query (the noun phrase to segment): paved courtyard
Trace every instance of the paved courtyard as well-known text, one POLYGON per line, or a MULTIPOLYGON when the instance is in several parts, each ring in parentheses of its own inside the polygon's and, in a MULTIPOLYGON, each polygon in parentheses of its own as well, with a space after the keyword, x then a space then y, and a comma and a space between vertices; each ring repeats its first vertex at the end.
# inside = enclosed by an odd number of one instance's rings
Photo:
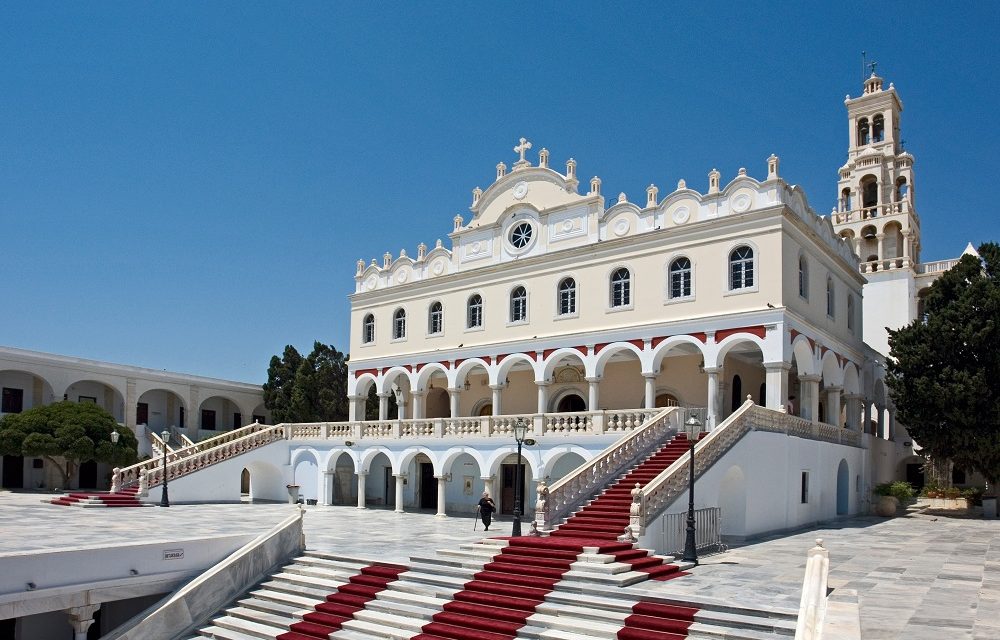
MULTIPOLYGON (((857 590, 861 606, 862 629, 865 640, 1000 639, 1000 522, 915 513, 894 519, 858 518, 840 521, 834 525, 744 545, 724 553, 710 555, 687 577, 666 582, 642 584, 657 593, 681 596, 690 594, 752 606, 795 610, 798 606, 807 550, 821 537, 831 556, 830 588, 857 590)), ((0 564, 6 552, 72 547, 102 547, 114 540, 149 541, 266 531, 295 511, 293 506, 278 504, 179 505, 166 509, 85 509, 41 504, 44 494, 0 492, 0 564)), ((452 547, 484 537, 481 524, 475 532, 471 516, 436 518, 430 513, 397 514, 387 510, 308 506, 305 521, 307 547, 348 556, 405 563, 411 555, 431 555, 436 549, 452 547)), ((497 524, 497 535, 509 534, 510 521, 497 524)))

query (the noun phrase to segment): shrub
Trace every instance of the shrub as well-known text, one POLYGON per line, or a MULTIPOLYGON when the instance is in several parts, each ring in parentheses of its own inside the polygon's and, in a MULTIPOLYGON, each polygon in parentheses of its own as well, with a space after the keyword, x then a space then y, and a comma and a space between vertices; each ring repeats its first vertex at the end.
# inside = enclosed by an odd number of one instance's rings
POLYGON ((902 501, 907 500, 913 497, 915 492, 911 484, 904 481, 895 481, 890 483, 885 483, 877 485, 874 489, 875 494, 881 496, 892 496, 902 501))
POLYGON ((981 506, 984 493, 984 487, 971 487, 962 491, 961 494, 968 501, 970 506, 981 506))

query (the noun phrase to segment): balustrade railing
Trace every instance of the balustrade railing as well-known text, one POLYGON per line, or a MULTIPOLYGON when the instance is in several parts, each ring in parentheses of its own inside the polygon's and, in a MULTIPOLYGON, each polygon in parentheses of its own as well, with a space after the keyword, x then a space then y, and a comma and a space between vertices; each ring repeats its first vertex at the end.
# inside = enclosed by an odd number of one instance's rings
POLYGON ((944 260, 926 263, 920 263, 916 265, 916 272, 919 274, 929 274, 945 272, 956 266, 960 259, 947 259, 949 260, 944 260))
MULTIPOLYGON (((822 423, 814 422, 756 405, 748 399, 740 408, 698 442, 695 448, 695 477, 699 476, 716 462, 738 441, 751 431, 759 431, 781 433, 785 435, 861 447, 861 432, 822 423)), ((630 530, 632 536, 639 537, 650 523, 660 516, 673 501, 688 489, 690 456, 684 455, 673 463, 645 486, 633 491, 633 503, 630 514, 630 530)))
MULTIPOLYGON (((717 507, 695 509, 695 540, 697 552, 708 550, 718 551, 723 549, 721 529, 721 510, 717 507)), ((665 514, 662 520, 662 546, 656 548, 665 554, 674 555, 679 555, 683 553, 686 539, 687 512, 665 514)))
POLYGON ((851 222, 855 222, 877 218, 895 214, 908 213, 912 212, 912 207, 908 199, 904 199, 899 201, 890 203, 876 205, 848 210, 834 211, 832 214, 834 224, 841 224, 851 222))
POLYGON ((651 418, 623 436, 599 455, 549 487, 543 483, 539 484, 535 513, 535 522, 540 530, 549 530, 611 480, 658 446, 670 439, 677 432, 684 411, 676 406, 662 409, 627 412, 629 417, 618 416, 615 420, 635 422, 645 415, 652 414, 651 418))

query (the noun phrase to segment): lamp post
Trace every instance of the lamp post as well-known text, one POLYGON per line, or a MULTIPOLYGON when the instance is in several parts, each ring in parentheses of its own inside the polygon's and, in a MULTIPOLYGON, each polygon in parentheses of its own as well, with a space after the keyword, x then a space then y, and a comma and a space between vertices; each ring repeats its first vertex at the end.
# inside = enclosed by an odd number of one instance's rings
POLYGON ((685 423, 687 428, 690 445, 689 474, 688 492, 689 500, 687 517, 686 538, 683 559, 686 562, 698 563, 696 540, 694 504, 695 469, 695 446, 697 437, 702 424, 692 413, 685 423))
POLYGON ((119 440, 120 436, 116 429, 111 432, 110 437, 112 444, 117 444, 119 440))
POLYGON ((513 515, 512 532, 512 537, 519 537, 522 535, 521 530, 521 502, 522 498, 521 493, 523 483, 522 474, 522 460, 521 458, 522 446, 525 440, 527 431, 527 423, 520 416, 515 422, 513 430, 515 439, 517 443, 517 469, 515 475, 515 502, 513 515))
POLYGON ((168 492, 167 469, 167 443, 171 435, 169 430, 165 430, 160 434, 163 442, 163 475, 162 492, 160 504, 161 507, 170 507, 168 492))

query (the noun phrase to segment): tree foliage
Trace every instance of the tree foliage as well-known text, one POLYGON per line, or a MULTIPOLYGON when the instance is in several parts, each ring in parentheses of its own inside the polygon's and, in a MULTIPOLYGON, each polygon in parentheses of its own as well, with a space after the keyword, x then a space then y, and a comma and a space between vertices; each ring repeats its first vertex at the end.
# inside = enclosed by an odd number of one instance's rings
POLYGON ((1000 478, 1000 285, 1000 245, 988 242, 979 248, 981 261, 974 256, 964 255, 957 265, 935 281, 925 299, 925 314, 906 327, 890 332, 890 357, 887 381, 901 421, 926 453, 933 459, 949 459, 962 469, 980 471, 994 487, 1000 478))
POLYGON ((64 487, 68 485, 78 463, 92 460, 118 466, 126 466, 136 462, 138 442, 131 430, 119 426, 111 414, 95 404, 63 401, 57 403, 33 408, 18 414, 8 414, 0 419, 0 454, 46 458, 60 471, 64 487), (112 431, 120 432, 117 444, 111 442, 112 431))
POLYGON ((263 386, 264 402, 274 422, 303 422, 342 421, 348 419, 347 380, 347 356, 332 346, 315 341, 311 354, 304 357, 291 345, 286 346, 282 356, 272 356, 268 371, 268 381, 263 386))

